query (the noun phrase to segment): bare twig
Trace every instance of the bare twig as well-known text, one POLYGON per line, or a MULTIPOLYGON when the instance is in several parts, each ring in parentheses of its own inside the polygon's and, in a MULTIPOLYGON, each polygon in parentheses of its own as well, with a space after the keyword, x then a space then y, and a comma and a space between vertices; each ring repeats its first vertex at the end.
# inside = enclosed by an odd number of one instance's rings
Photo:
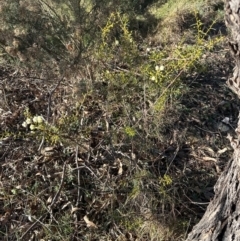
POLYGON ((143 104, 144 108, 143 112, 144 120, 144 128, 146 128, 147 124, 147 114, 146 99, 146 84, 144 79, 144 84, 143 89, 144 87, 144 94, 143 92, 144 96, 143 95, 144 99, 143 101, 145 102, 143 104))
MULTIPOLYGON (((78 169, 77 170, 78 174, 77 172, 78 187, 78 191, 76 205, 78 207, 80 199, 80 169, 78 169)), ((78 164, 78 152, 79 148, 77 144, 76 148, 75 159, 77 169, 78 167, 79 167, 78 164)))
POLYGON ((195 127, 205 132, 207 132, 213 134, 219 134, 219 132, 213 132, 202 128, 196 125, 195 126, 195 127))
POLYGON ((85 168, 89 170, 93 175, 94 176, 99 180, 99 179, 96 175, 88 166, 84 165, 85 166, 81 166, 73 169, 71 170, 74 171, 79 170, 85 168))
POLYGON ((190 227, 191 219, 190 217, 188 224, 184 237, 184 241, 187 237, 187 235, 190 227))
POLYGON ((47 122, 49 122, 49 120, 51 113, 51 99, 54 92, 59 86, 63 79, 63 76, 58 82, 54 88, 47 94, 49 94, 48 101, 47 117, 47 122))
POLYGON ((58 18, 59 22, 63 25, 63 20, 62 22, 61 18, 54 9, 53 7, 52 7, 46 2, 42 0, 39 0, 39 1, 43 6, 43 4, 49 8, 47 9, 50 9, 53 14, 54 12, 54 15, 58 18))
POLYGON ((43 215, 38 219, 36 219, 36 220, 26 231, 21 237, 20 240, 24 240, 25 236, 39 223, 40 223, 40 221, 47 215, 45 214, 43 215))
POLYGON ((53 206, 56 202, 59 196, 63 186, 65 174, 66 172, 66 166, 67 162, 65 162, 63 167, 63 171, 60 185, 59 189, 52 200, 51 204, 50 204, 49 208, 52 208, 53 206))
POLYGON ((179 73, 169 84, 163 91, 161 94, 157 99, 154 104, 156 104, 159 100, 167 91, 175 82, 181 75, 183 73, 184 69, 182 69, 179 73))
POLYGON ((171 161, 165 173, 166 174, 167 174, 171 166, 177 155, 179 151, 179 146, 178 146, 171 161))
POLYGON ((114 70, 114 71, 119 72, 121 71, 122 72, 130 73, 140 77, 142 77, 142 75, 134 71, 121 68, 117 66, 114 70))

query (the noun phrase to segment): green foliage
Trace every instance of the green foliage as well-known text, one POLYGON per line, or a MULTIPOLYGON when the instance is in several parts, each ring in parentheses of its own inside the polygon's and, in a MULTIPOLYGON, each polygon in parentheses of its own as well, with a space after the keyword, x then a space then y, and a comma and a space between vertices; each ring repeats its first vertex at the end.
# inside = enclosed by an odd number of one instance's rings
POLYGON ((171 200, 171 197, 169 193, 169 186, 170 188, 173 182, 172 178, 168 175, 164 174, 164 176, 160 178, 159 179, 159 192, 162 196, 165 202, 166 201, 171 200))
POLYGON ((130 137, 134 137, 135 135, 136 134, 134 129, 130 127, 126 127, 125 130, 126 134, 130 137))
POLYGON ((161 186, 166 187, 172 184, 173 181, 169 175, 165 174, 164 175, 162 179, 161 177, 159 181, 160 185, 163 185, 161 186))
POLYGON ((138 217, 132 218, 124 217, 126 218, 123 218, 120 224, 125 229, 131 232, 132 231, 137 232, 138 229, 143 225, 144 221, 143 222, 142 218, 138 217))
POLYGON ((172 45, 157 49, 146 48, 144 52, 139 50, 130 30, 129 29, 129 21, 128 17, 117 12, 110 15, 106 24, 102 29, 102 43, 99 48, 98 56, 101 63, 103 63, 102 70, 102 78, 108 81, 109 85, 109 102, 115 100, 120 101, 121 105, 125 107, 132 116, 137 116, 139 112, 139 101, 137 105, 132 99, 140 99, 141 105, 146 105, 145 101, 153 103, 152 108, 156 111, 163 111, 170 97, 178 98, 182 93, 182 84, 181 79, 184 79, 187 74, 197 72, 199 73, 206 70, 206 65, 201 62, 202 56, 208 51, 212 50, 215 46, 223 41, 224 37, 220 37, 205 39, 215 22, 205 30, 203 24, 199 19, 195 11, 196 23, 195 27, 197 31, 193 45, 185 43, 184 39, 180 42, 173 46, 172 45))
POLYGON ((66 116, 61 118, 53 125, 45 121, 42 116, 32 116, 28 109, 27 109, 24 114, 26 118, 22 125, 29 130, 29 135, 36 138, 36 139, 40 140, 43 138, 48 143, 54 145, 63 143, 68 140, 68 135, 72 132, 76 132, 78 129, 80 125, 79 121, 78 116, 73 114, 74 115, 66 116))

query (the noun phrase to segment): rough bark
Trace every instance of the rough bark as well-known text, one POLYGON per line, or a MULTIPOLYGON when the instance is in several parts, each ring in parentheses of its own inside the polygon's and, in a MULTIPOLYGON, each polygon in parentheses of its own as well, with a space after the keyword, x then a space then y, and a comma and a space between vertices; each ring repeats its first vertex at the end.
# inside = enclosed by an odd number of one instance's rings
MULTIPOLYGON (((240 179, 240 119, 238 125, 235 131, 237 138, 229 137, 232 146, 234 150, 233 157, 229 162, 225 170, 221 175, 214 188, 215 194, 214 198, 210 203, 203 217, 197 225, 193 228, 186 241, 240 241, 240 187, 239 183, 240 179)), ((232 77, 227 82, 229 88, 237 94, 238 98, 240 98, 240 0, 225 0, 225 21, 228 28, 231 41, 229 42, 235 61, 235 66, 232 77)))

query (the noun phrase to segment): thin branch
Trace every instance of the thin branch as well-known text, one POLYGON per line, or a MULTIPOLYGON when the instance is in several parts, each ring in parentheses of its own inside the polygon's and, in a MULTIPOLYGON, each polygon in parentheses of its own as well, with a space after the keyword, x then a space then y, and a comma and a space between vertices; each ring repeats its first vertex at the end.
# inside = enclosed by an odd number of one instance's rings
POLYGON ((181 75, 183 73, 184 69, 182 69, 179 73, 169 84, 163 91, 161 94, 157 99, 154 104, 155 105, 159 100, 167 91, 175 82, 181 75))
MULTIPOLYGON (((78 207, 80 199, 80 183, 81 185, 80 180, 80 169, 77 169, 78 173, 77 172, 78 187, 78 191, 76 205, 78 207)), ((79 168, 78 163, 78 152, 79 148, 77 144, 76 149, 75 157, 76 167, 79 168)))
POLYGON ((59 86, 63 79, 63 76, 58 82, 56 86, 48 93, 49 95, 48 102, 47 117, 47 122, 49 122, 49 120, 51 113, 51 99, 54 92, 59 86))
POLYGON ((67 162, 65 162, 63 168, 63 172, 60 185, 58 192, 56 193, 49 207, 50 208, 54 207, 53 206, 56 202, 59 196, 63 186, 65 174, 66 172, 66 168, 67 162))
POLYGON ((170 168, 178 153, 180 148, 178 147, 180 146, 178 146, 171 161, 165 173, 165 175, 169 172, 170 168))
POLYGON ((46 218, 46 214, 42 215, 39 219, 36 219, 36 220, 26 231, 20 238, 20 240, 24 240, 25 236, 39 223, 42 223, 40 222, 45 216, 46 218))

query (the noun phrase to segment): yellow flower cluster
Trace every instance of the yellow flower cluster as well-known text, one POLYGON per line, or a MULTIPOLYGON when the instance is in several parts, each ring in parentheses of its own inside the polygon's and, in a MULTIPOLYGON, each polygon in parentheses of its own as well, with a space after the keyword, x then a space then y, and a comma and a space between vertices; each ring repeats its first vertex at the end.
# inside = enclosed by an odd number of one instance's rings
POLYGON ((26 128, 29 126, 30 130, 32 130, 36 129, 36 126, 44 122, 45 121, 43 117, 41 116, 34 116, 33 118, 29 118, 29 116, 22 124, 22 126, 26 128))

